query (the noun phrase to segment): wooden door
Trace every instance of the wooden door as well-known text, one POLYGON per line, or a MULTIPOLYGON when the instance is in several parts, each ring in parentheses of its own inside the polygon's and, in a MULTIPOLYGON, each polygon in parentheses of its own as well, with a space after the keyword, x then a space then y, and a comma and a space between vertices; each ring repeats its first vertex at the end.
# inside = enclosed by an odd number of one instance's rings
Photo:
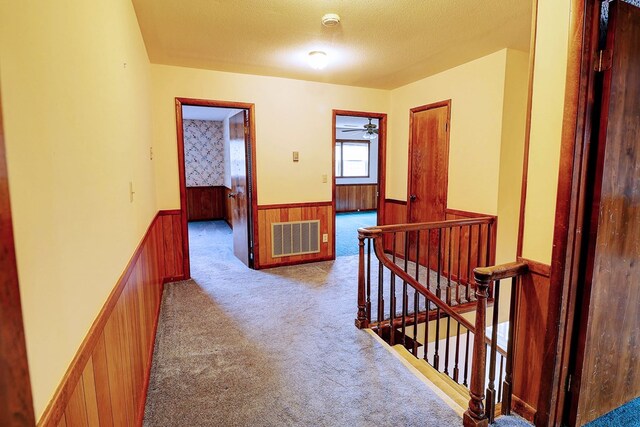
POLYGON ((251 243, 250 238, 250 190, 248 186, 247 165, 247 154, 250 141, 248 139, 247 112, 244 110, 232 116, 229 120, 230 148, 230 159, 231 191, 231 214, 233 234, 233 248, 235 256, 251 268, 252 259, 250 252, 251 243))
POLYGON ((2 118, 2 109, 0 104, 0 426, 34 426, 35 422, 23 324, 18 277, 15 254, 6 160, 2 118))
POLYGON ((613 52, 612 66, 604 75, 603 93, 595 177, 593 209, 591 219, 582 308, 576 348, 576 362, 572 382, 571 425, 583 425, 640 395, 640 119, 640 9, 629 4, 616 1, 611 3, 607 36, 607 49, 613 52))
MULTIPOLYGON (((445 220, 445 212, 447 201, 449 134, 450 100, 412 109, 410 119, 409 168, 409 188, 407 206, 408 222, 413 223, 441 221, 445 220)), ((426 237, 423 237, 420 245, 421 263, 426 255, 426 237)), ((410 253, 416 253, 416 240, 414 235, 410 237, 410 253)), ((438 244, 437 237, 435 233, 431 237, 431 247, 438 244)), ((431 251, 433 257, 437 260, 437 254, 431 251)))

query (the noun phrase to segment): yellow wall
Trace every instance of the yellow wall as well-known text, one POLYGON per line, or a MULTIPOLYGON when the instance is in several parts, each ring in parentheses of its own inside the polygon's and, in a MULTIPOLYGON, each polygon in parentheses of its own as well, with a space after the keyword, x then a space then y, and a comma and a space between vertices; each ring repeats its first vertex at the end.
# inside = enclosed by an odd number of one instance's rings
POLYGON ((153 170, 148 154, 151 139, 149 63, 130 0, 32 2, 3 0, 0 4, 0 77, 16 248, 29 362, 36 415, 40 417, 87 332, 143 235, 156 210, 153 170), (129 180, 135 184, 135 202, 129 202, 129 180))
POLYGON ((491 214, 497 214, 497 191, 502 123, 505 68, 507 53, 505 49, 430 77, 426 78, 391 91, 391 104, 389 125, 387 197, 406 200, 409 128, 409 110, 415 107, 448 99, 452 100, 451 110, 449 168, 448 208, 475 211, 491 214))
POLYGON ((258 204, 272 204, 331 200, 332 146, 332 109, 343 109, 376 112, 386 112, 388 108, 389 91, 336 85, 288 79, 221 72, 160 65, 151 65, 153 95, 154 151, 157 155, 156 169, 158 202, 161 209, 179 208, 178 170, 174 98, 181 97, 255 103, 258 194, 258 204), (297 163, 292 162, 292 151, 299 151, 301 160, 297 163), (328 175, 327 183, 322 182, 322 174, 328 175))
MULTIPOLYGON (((496 264, 516 261, 517 243, 521 195, 521 189, 526 121, 529 54, 515 50, 508 50, 507 55, 504 91, 502 126, 499 167, 498 200, 497 212, 498 216, 498 232, 496 250, 496 264)), ((503 302, 509 303, 506 297, 503 302)))
POLYGON ((567 62, 569 18, 570 4, 569 0, 539 0, 532 105, 530 142, 523 249, 522 257, 549 264, 551 259, 558 176, 567 62))

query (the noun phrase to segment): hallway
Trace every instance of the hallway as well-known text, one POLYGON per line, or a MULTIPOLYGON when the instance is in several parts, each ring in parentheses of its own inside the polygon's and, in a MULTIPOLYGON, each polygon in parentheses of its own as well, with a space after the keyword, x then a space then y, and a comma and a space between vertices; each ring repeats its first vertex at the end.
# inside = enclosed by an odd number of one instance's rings
POLYGON ((357 256, 340 257, 335 261, 258 271, 249 270, 232 255, 231 232, 225 222, 190 223, 191 260, 193 280, 165 285, 145 414, 144 426, 396 426, 440 426, 461 425, 461 418, 424 383, 408 370, 370 335, 354 327, 357 261, 357 256))

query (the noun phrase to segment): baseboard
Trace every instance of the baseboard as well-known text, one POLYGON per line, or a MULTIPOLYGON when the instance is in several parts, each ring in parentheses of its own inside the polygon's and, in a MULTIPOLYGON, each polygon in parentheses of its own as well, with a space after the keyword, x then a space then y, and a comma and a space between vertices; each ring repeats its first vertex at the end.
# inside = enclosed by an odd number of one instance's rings
POLYGON ((165 259, 175 257, 168 253, 164 243, 177 237, 166 235, 174 230, 163 226, 162 217, 176 213, 160 211, 156 214, 143 237, 75 355, 51 400, 40 419, 37 426, 80 425, 135 425, 141 425, 143 416, 163 287, 165 280, 165 259))
POLYGON ((329 257, 321 257, 313 259, 309 259, 294 261, 286 261, 278 263, 272 263, 264 265, 259 265, 258 269, 266 269, 280 267, 304 264, 317 262, 330 261, 335 259, 335 257, 327 256, 329 257))
POLYGON ((535 416, 537 412, 536 409, 531 406, 522 400, 514 394, 512 396, 512 410, 523 418, 532 423, 535 421, 535 416))

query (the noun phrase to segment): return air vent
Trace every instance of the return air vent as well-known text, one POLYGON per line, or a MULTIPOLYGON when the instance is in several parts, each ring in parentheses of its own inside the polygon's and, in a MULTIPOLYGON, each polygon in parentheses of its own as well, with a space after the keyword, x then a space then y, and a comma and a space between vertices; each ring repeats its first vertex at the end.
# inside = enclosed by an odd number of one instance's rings
POLYGON ((319 245, 319 220, 314 220, 310 221, 301 221, 281 223, 272 223, 272 257, 278 257, 316 253, 320 252, 319 245))

